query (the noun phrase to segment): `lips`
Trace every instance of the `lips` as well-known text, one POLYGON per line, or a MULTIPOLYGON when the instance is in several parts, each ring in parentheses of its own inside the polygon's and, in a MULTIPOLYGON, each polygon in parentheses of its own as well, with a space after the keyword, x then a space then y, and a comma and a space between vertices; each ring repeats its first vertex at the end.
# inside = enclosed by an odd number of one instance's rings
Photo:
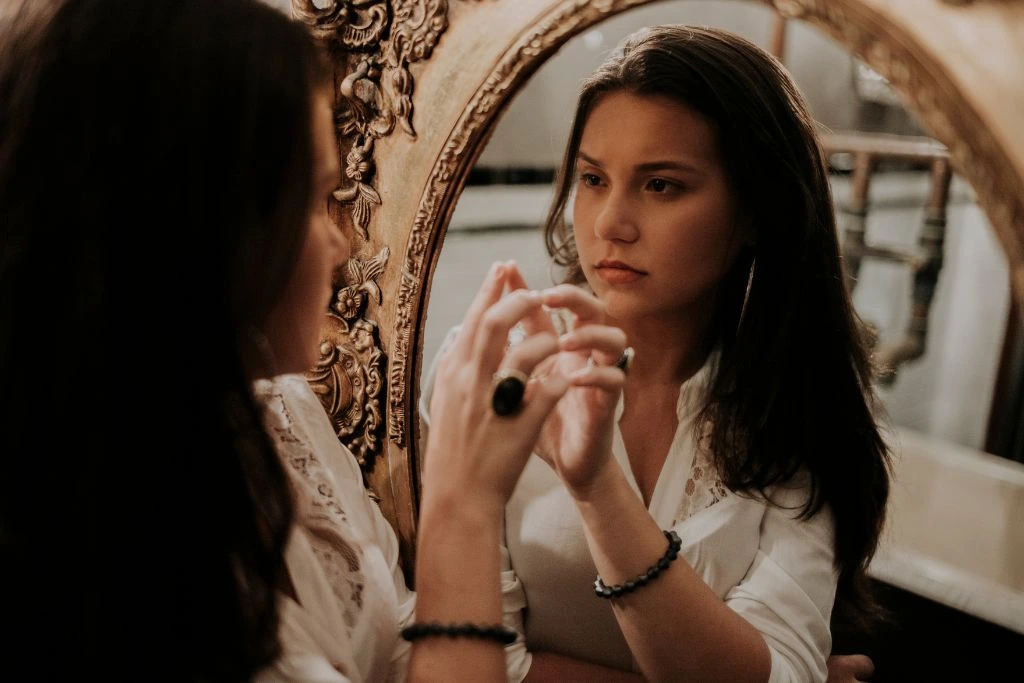
POLYGON ((647 273, 620 261, 609 259, 600 260, 596 265, 596 270, 597 274, 601 279, 610 284, 626 284, 635 282, 647 274, 647 273))

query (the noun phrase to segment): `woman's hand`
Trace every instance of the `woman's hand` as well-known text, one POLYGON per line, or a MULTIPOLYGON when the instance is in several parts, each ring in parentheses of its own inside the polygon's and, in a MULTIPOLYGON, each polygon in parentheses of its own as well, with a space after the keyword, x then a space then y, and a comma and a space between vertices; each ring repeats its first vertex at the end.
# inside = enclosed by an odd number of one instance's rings
POLYGON ((833 655, 828 658, 828 674, 827 683, 858 683, 869 681, 874 672, 874 663, 868 656, 861 654, 852 654, 850 655, 833 655))
POLYGON ((488 512, 500 513, 511 494, 526 462, 533 450, 546 417, 570 385, 563 373, 556 370, 546 372, 542 380, 529 381, 521 410, 512 415, 498 416, 492 408, 494 377, 499 370, 516 370, 530 377, 537 365, 559 351, 558 339, 553 332, 540 331, 512 348, 507 349, 509 332, 522 318, 541 311, 542 303, 540 293, 519 289, 501 297, 513 265, 494 264, 467 313, 453 345, 439 361, 430 411, 432 422, 427 445, 423 478, 424 490, 436 496, 454 495, 462 504, 481 505, 488 512))
MULTIPOLYGON (((519 409, 507 415, 496 414, 492 406, 495 373, 510 371, 530 376, 538 364, 559 350, 556 335, 537 333, 509 350, 508 333, 522 317, 541 311, 541 295, 522 289, 502 297, 510 267, 495 263, 471 305, 453 344, 438 362, 430 408, 431 424, 427 439, 417 543, 417 618, 424 622, 486 626, 502 623, 499 546, 504 508, 535 445, 545 419, 570 384, 560 372, 549 372, 543 381, 529 381, 519 409)), ((498 642, 469 638, 429 638, 414 643, 408 680, 505 680, 504 651, 498 642)))
MULTIPOLYGON (((559 353, 540 362, 535 372, 539 377, 550 373, 568 379, 569 388, 547 419, 540 434, 536 452, 550 464, 575 497, 585 497, 607 467, 614 464, 611 454, 615 412, 626 374, 614 365, 626 346, 626 336, 620 329, 605 324, 605 307, 596 297, 582 289, 571 285, 560 285, 541 293, 541 300, 547 307, 567 309, 575 315, 574 329, 559 339, 559 353)), ((530 338, 537 335, 554 336, 556 332, 550 317, 543 309, 528 314, 523 321, 530 338)), ((510 272, 509 283, 514 289, 526 286, 517 269, 510 272)))

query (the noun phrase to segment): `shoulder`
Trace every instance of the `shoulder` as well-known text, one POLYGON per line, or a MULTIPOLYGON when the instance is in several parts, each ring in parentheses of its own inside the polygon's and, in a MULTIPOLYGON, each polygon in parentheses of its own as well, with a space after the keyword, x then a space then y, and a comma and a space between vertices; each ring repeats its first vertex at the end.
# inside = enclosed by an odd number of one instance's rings
POLYGON ((816 545, 831 547, 834 542, 834 520, 831 509, 826 502, 809 517, 804 514, 808 507, 813 492, 811 478, 808 473, 802 471, 788 481, 769 488, 764 497, 766 504, 765 518, 761 534, 769 538, 795 537, 816 545))
POLYGON ((254 397, 263 408, 273 414, 293 418, 314 416, 323 409, 317 397, 303 376, 295 374, 277 376, 273 378, 257 380, 253 386, 254 397))
POLYGON ((254 384, 254 394, 257 401, 262 405, 267 426, 274 436, 281 437, 287 432, 293 438, 303 437, 314 441, 325 427, 333 434, 325 410, 305 378, 300 375, 282 375, 270 379, 260 380, 254 384))
POLYGON ((287 461, 293 461, 297 458, 304 462, 321 461, 327 465, 334 475, 347 479, 361 479, 358 463, 355 458, 340 441, 328 414, 314 390, 303 376, 298 374, 289 374, 257 382, 253 389, 257 399, 264 407, 264 421, 279 454, 287 461))

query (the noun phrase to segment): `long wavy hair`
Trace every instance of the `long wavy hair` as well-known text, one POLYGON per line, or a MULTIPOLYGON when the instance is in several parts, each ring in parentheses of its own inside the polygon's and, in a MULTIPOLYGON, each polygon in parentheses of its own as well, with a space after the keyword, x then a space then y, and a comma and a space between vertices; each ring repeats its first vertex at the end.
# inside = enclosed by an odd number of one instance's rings
POLYGON ((302 27, 254 0, 30 0, 6 5, 0 20, 0 384, 7 397, 0 415, 0 572, 3 587, 4 667, 36 666, 34 679, 99 676, 107 680, 246 680, 279 655, 277 589, 285 578, 283 555, 294 513, 287 478, 260 419, 244 358, 253 356, 252 339, 296 267, 311 204, 313 151, 311 102, 315 89, 327 83, 322 57, 302 27))
POLYGON ((716 131, 719 152, 744 215, 752 217, 754 245, 743 249, 716 293, 716 315, 709 334, 722 352, 695 430, 704 435, 723 482, 733 491, 765 493, 768 488, 804 472, 810 476, 811 494, 801 514, 809 518, 827 505, 835 522, 835 565, 840 575, 833 624, 837 630, 866 628, 881 611, 872 598, 865 571, 876 550, 885 515, 890 475, 890 454, 876 424, 872 371, 863 328, 845 288, 826 162, 806 103, 781 63, 746 39, 722 30, 684 26, 659 26, 639 31, 625 40, 583 84, 544 233, 550 255, 566 269, 568 282, 582 283, 584 278, 565 211, 571 197, 580 142, 588 117, 602 97, 613 92, 669 97, 699 112, 716 131))

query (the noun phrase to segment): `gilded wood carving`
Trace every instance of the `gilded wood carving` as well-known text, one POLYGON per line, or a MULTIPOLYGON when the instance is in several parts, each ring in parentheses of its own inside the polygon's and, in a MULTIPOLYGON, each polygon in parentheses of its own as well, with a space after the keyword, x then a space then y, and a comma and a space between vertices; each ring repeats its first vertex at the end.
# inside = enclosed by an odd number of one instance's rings
POLYGON ((412 121, 414 80, 409 70, 410 64, 429 58, 447 24, 447 0, 331 0, 318 7, 313 0, 293 0, 295 16, 309 25, 315 36, 329 45, 338 53, 352 56, 338 86, 337 117, 339 140, 342 144, 343 184, 334 193, 335 199, 349 208, 353 225, 364 240, 369 238, 368 228, 373 207, 381 204, 381 197, 373 185, 374 168, 373 155, 375 142, 392 134, 397 124, 407 135, 416 136, 412 121))
POLYGON ((345 265, 347 285, 338 289, 323 327, 319 362, 306 376, 331 418, 338 436, 357 458, 365 473, 372 470, 375 456, 380 450, 380 430, 383 420, 381 399, 385 366, 377 322, 366 317, 370 301, 378 305, 382 302, 378 280, 387 264, 390 252, 385 246, 376 256, 368 260, 353 256, 345 265))

